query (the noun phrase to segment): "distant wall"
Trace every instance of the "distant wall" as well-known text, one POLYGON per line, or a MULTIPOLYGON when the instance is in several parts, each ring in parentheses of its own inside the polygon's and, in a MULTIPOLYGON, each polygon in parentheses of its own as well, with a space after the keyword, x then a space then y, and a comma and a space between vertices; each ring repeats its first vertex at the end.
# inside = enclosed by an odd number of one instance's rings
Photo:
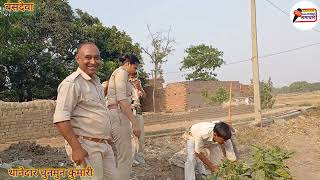
POLYGON ((35 101, 19 103, 17 102, 6 102, 0 101, 0 143, 15 141, 24 140, 33 140, 45 137, 54 137, 58 135, 57 129, 54 126, 52 122, 53 120, 53 115, 55 106, 55 102, 52 100, 42 100, 40 101, 35 101))
MULTIPOLYGON (((153 87, 151 86, 146 86, 145 88, 144 86, 145 93, 146 91, 147 96, 143 99, 141 101, 142 108, 144 112, 153 112, 153 87)), ((161 86, 160 88, 157 88, 155 92, 155 100, 156 112, 160 112, 165 110, 165 88, 164 90, 161 86)))
MULTIPOLYGON (((55 106, 55 101, 49 100, 44 100, 40 101, 35 101, 19 103, 17 102, 4 102, 0 101, 0 143, 11 142, 26 140, 37 140, 41 138, 47 138, 60 136, 56 128, 52 123, 55 106)), ((158 123, 163 123, 167 121, 173 122, 180 121, 187 121, 199 119, 210 119, 212 118, 226 116, 228 112, 228 108, 216 107, 212 107, 210 108, 203 108, 195 111, 182 113, 146 113, 144 116, 145 123, 146 125, 158 123)), ((253 108, 252 106, 241 106, 233 110, 233 114, 248 113, 252 112, 253 108)), ((176 108, 185 107, 182 100, 181 103, 180 101, 181 106, 176 107, 176 108)), ((178 91, 172 90, 172 93, 177 92, 178 95, 178 91)), ((179 89, 183 91, 183 86, 179 89)), ((172 108, 175 108, 173 102, 172 108)))
MULTIPOLYGON (((208 104, 202 95, 202 92, 206 90, 211 94, 214 94, 219 88, 223 88, 229 92, 231 82, 232 84, 232 94, 234 98, 239 97, 249 97, 253 95, 251 85, 243 85, 238 82, 240 81, 188 81, 186 82, 170 83, 164 89, 159 83, 156 93, 156 112, 179 112, 188 110, 193 109, 206 107, 213 106, 208 104)), ((145 112, 153 112, 152 93, 153 87, 151 83, 149 86, 145 87, 145 89, 147 96, 143 101, 142 105, 145 112)))
POLYGON ((231 82, 232 84, 232 93, 234 97, 238 97, 239 96, 240 88, 240 83, 237 81, 193 81, 191 82, 186 82, 187 92, 188 95, 187 100, 187 108, 190 109, 206 107, 207 107, 211 106, 205 101, 204 97, 202 97, 202 91, 208 90, 209 94, 214 94, 220 88, 222 88, 229 92, 231 82))
POLYGON ((173 84, 169 84, 165 89, 165 110, 171 112, 186 111, 187 109, 187 90, 185 85, 181 83, 177 83, 173 84))

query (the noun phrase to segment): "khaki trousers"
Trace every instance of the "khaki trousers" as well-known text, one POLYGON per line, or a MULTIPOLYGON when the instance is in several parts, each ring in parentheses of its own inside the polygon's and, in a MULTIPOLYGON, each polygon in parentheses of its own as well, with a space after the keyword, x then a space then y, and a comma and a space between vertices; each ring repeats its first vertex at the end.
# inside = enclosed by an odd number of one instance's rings
POLYGON ((142 115, 137 115, 135 116, 139 124, 139 129, 140 127, 141 133, 140 138, 138 138, 132 133, 131 137, 132 147, 132 154, 134 160, 137 153, 141 153, 143 155, 145 145, 144 144, 144 139, 145 135, 144 128, 144 120, 142 115))
POLYGON ((112 135, 114 146, 114 150, 116 157, 117 171, 117 175, 116 180, 129 180, 132 167, 132 162, 133 160, 132 153, 131 134, 132 130, 130 122, 126 115, 122 113, 119 109, 111 109, 110 112, 111 123, 112 129, 112 135))
POLYGON ((144 152, 145 142, 145 136, 144 125, 144 121, 143 116, 138 114, 137 116, 136 114, 136 119, 138 120, 140 129, 141 129, 141 134, 139 140, 139 148, 138 152, 144 153, 142 152, 144 152))
MULTIPOLYGON (((83 168, 86 163, 86 165, 92 167, 94 171, 92 176, 82 177, 79 179, 86 180, 115 180, 116 174, 116 167, 114 155, 111 145, 103 143, 99 143, 80 138, 78 138, 78 139, 82 147, 83 148, 88 152, 88 156, 85 160, 85 164, 79 166, 74 165, 78 168, 83 168)), ((66 150, 67 154, 71 161, 73 161, 72 158, 72 150, 70 145, 66 142, 65 145, 66 150)))

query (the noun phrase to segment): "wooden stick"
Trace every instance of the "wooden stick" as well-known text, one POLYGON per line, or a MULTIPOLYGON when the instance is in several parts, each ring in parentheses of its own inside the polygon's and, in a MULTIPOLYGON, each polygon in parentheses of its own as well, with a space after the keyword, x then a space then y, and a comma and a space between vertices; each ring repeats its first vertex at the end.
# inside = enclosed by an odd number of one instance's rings
POLYGON ((229 109, 228 118, 228 122, 231 126, 232 125, 231 114, 231 107, 232 93, 232 82, 230 83, 229 96, 229 109))

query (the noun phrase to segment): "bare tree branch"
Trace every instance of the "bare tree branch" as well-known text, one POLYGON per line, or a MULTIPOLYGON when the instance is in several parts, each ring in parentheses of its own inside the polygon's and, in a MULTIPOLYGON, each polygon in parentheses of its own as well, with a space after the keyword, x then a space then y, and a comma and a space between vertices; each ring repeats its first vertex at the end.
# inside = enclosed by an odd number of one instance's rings
POLYGON ((151 54, 148 50, 148 48, 146 49, 142 47, 141 49, 153 60, 153 56, 151 54))
POLYGON ((167 35, 167 41, 164 51, 167 51, 168 47, 170 43, 170 37, 171 27, 170 25, 167 35))
POLYGON ((146 48, 142 48, 143 51, 150 57, 151 61, 154 65, 153 73, 154 77, 153 82, 153 106, 154 112, 156 112, 155 103, 155 97, 156 85, 157 75, 158 73, 161 77, 163 71, 162 68, 162 64, 168 61, 164 58, 166 57, 174 50, 172 44, 175 42, 174 39, 170 39, 171 27, 171 25, 167 33, 167 36, 164 35, 163 32, 158 32, 152 33, 148 24, 147 26, 147 30, 148 28, 149 35, 151 38, 151 44, 152 50, 150 51, 146 48))

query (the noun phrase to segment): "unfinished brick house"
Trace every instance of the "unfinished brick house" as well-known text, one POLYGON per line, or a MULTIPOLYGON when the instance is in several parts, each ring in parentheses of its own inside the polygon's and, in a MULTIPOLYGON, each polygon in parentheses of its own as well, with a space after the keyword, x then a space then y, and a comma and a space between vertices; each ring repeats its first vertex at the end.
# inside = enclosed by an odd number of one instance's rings
MULTIPOLYGON (((219 88, 223 88, 228 91, 232 82, 232 93, 234 98, 241 97, 245 97, 252 96, 252 92, 249 85, 243 85, 237 81, 189 81, 176 83, 172 83, 168 84, 164 89, 162 85, 163 81, 159 80, 157 84, 156 97, 156 111, 159 112, 163 111, 166 112, 173 112, 186 111, 191 109, 207 107, 209 106, 201 95, 203 91, 207 90, 210 94, 216 92, 219 88)), ((145 88, 148 95, 142 105, 144 110, 148 112, 153 110, 152 98, 152 94, 153 86, 148 84, 145 88)))

